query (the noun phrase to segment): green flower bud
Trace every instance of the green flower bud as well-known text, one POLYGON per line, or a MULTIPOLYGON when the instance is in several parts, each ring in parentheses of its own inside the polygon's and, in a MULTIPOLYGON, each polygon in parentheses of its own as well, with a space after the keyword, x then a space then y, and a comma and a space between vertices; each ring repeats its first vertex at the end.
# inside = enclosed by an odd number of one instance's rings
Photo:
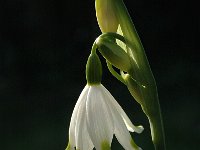
POLYGON ((140 104, 144 103, 142 101, 141 89, 141 85, 128 74, 125 74, 123 78, 127 86, 129 91, 130 91, 131 94, 138 103, 140 104))
POLYGON ((98 49, 104 58, 109 61, 112 65, 121 70, 128 72, 128 71, 131 67, 131 64, 130 59, 127 53, 119 46, 112 40, 114 39, 104 38, 98 38, 96 41, 96 43, 98 47, 98 49))
POLYGON ((102 67, 101 62, 97 54, 96 53, 92 53, 88 58, 88 60, 86 66, 86 79, 88 84, 92 85, 96 84, 100 84, 101 83, 102 75, 102 67))

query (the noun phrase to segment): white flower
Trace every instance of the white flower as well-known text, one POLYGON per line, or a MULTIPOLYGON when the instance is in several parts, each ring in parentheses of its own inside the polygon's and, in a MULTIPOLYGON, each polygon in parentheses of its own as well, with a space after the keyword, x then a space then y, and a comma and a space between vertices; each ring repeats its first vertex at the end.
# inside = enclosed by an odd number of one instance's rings
POLYGON ((110 93, 101 83, 97 85, 86 85, 81 94, 75 106, 71 119, 69 130, 69 144, 66 150, 72 150, 76 147, 77 150, 91 150, 95 147, 98 150, 109 150, 111 145, 112 139, 114 134, 121 145, 127 150, 139 150, 140 148, 136 145, 132 139, 130 134, 128 131, 140 133, 143 131, 143 127, 139 126, 137 127, 133 125, 128 117, 121 107, 110 93))

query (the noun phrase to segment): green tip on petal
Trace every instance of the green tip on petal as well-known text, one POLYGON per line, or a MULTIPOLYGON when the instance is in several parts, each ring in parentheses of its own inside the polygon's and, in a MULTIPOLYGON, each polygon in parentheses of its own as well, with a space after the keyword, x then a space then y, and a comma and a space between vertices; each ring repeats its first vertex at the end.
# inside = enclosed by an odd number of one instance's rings
POLYGON ((101 150, 111 150, 110 145, 108 141, 103 141, 101 144, 101 150))
POLYGON ((132 138, 130 141, 131 146, 136 150, 143 150, 141 148, 137 146, 133 140, 132 138))
POLYGON ((71 148, 70 143, 68 143, 68 145, 66 149, 64 150, 70 150, 71 148))

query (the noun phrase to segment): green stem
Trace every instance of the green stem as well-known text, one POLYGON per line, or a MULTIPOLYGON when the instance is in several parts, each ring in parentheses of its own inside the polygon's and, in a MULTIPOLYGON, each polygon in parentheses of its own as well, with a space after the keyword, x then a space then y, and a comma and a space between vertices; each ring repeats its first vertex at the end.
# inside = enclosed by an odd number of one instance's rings
POLYGON ((150 124, 151 131, 153 144, 154 144, 155 150, 166 150, 165 142, 165 138, 161 113, 159 101, 157 93, 157 89, 155 81, 149 64, 146 56, 145 51, 138 35, 134 25, 126 7, 122 0, 116 0, 114 4, 115 4, 115 12, 122 30, 123 35, 127 43, 131 42, 131 47, 127 49, 134 61, 135 58, 138 68, 134 67, 134 64, 129 73, 133 79, 140 83, 145 87, 143 88, 138 88, 141 95, 141 106, 144 112, 147 116, 149 120, 150 124))
MULTIPOLYGON (((138 88, 140 90, 136 91, 140 93, 140 95, 139 100, 137 100, 140 104, 144 113, 145 113, 148 118, 150 125, 151 132, 153 144, 154 144, 155 150, 166 150, 165 139, 164 129, 163 124, 161 112, 158 95, 157 94, 157 90, 156 86, 152 73, 148 76, 148 80, 148 81, 152 81, 151 82, 147 82, 138 88), (151 80, 149 80, 150 79, 151 77, 151 80)), ((129 87, 129 90, 133 97, 135 98, 133 90, 133 88, 129 87)), ((135 86, 135 84, 133 81, 133 86, 135 86)), ((133 76, 133 74, 129 74, 132 76, 133 76)))
POLYGON ((149 102, 154 102, 151 107, 146 108, 146 110, 144 111, 147 116, 149 120, 151 131, 152 136, 152 140, 154 144, 155 149, 158 150, 165 150, 165 138, 163 124, 161 112, 159 101, 157 94, 158 93, 154 93, 149 99, 149 102))

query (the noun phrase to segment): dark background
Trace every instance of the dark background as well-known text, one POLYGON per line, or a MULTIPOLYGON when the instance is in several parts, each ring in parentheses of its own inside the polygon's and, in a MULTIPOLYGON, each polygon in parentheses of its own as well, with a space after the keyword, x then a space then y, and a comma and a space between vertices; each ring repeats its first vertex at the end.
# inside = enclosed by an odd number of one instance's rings
MULTIPOLYGON (((66 146, 68 137, 68 129, 72 111, 78 97, 86 83, 85 76, 85 65, 93 42, 100 33, 95 15, 94 0, 75 0, 0 0, 0 150, 64 150, 66 146)), ((153 0, 125 0, 126 4, 140 36, 157 83, 165 128, 166 134, 166 141, 168 150, 198 150, 200 146, 199 142, 200 138, 199 91, 200 87, 199 70, 199 47, 197 47, 197 34, 199 37, 199 17, 197 5, 193 1, 153 0)), ((125 87, 114 78, 110 74, 104 66, 103 83, 107 88, 119 102, 135 124, 142 124, 145 128, 144 132, 140 135, 132 134, 137 143, 145 150, 154 150, 150 138, 149 127, 147 119, 141 111, 140 107, 132 98, 125 87)), ((113 149, 122 149, 114 139, 113 149)), ((105 66, 104 59, 102 59, 105 66)))

